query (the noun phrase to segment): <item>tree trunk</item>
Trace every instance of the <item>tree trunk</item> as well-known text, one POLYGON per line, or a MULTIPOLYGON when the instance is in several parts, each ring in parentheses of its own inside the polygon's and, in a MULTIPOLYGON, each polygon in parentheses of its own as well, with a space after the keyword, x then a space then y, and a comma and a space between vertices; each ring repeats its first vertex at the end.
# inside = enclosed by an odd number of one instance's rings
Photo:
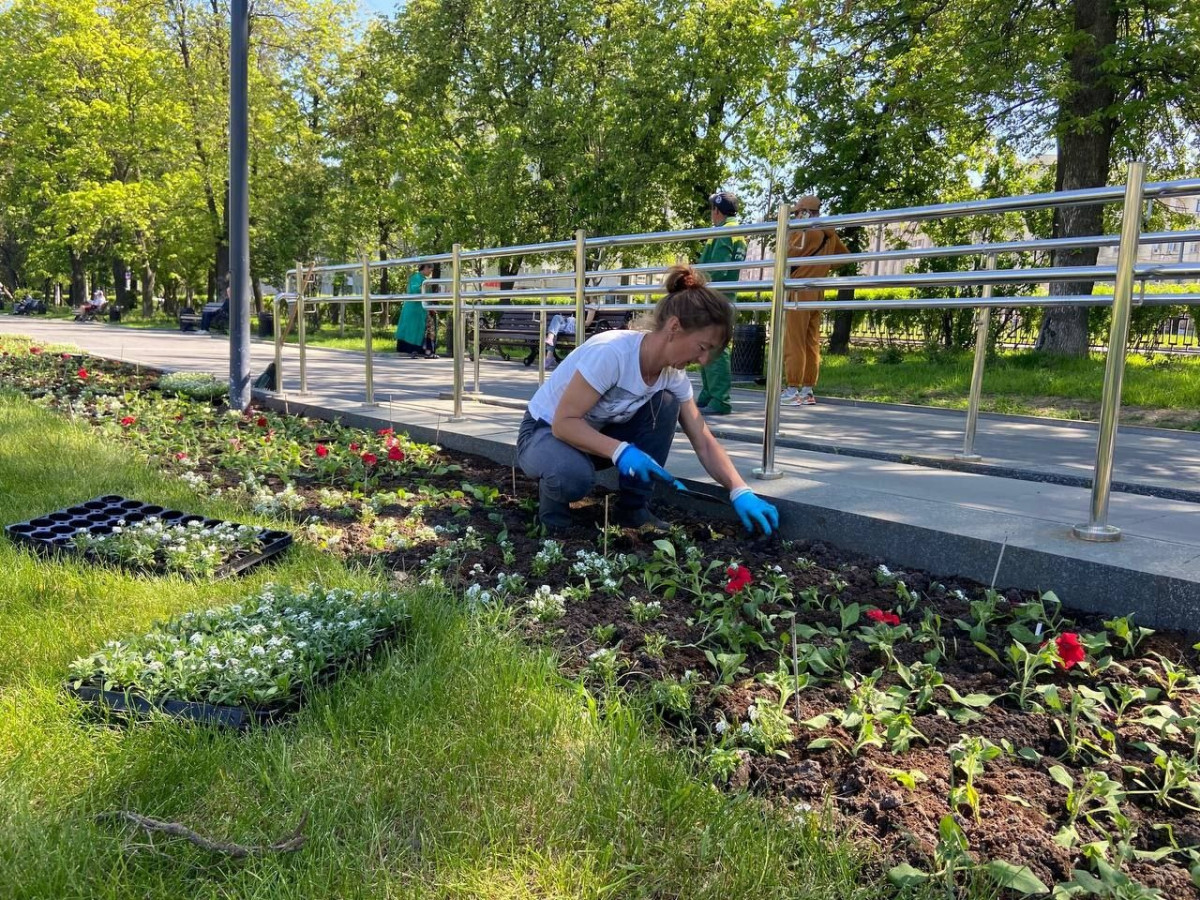
MULTIPOLYGON (((1104 185, 1108 179, 1115 122, 1111 111, 1116 101, 1111 80, 1101 69, 1117 39, 1117 12, 1114 0, 1074 0, 1075 34, 1070 42, 1068 62, 1071 82, 1077 87, 1061 102, 1058 116, 1056 190, 1071 190, 1104 185)), ((1034 349, 1052 353, 1084 357, 1088 351, 1088 307, 1052 307, 1047 308, 1034 349)), ((1103 205, 1092 204, 1055 208, 1053 237, 1078 237, 1103 233, 1103 205)), ((1053 257, 1054 266, 1088 266, 1095 265, 1098 249, 1056 250, 1053 257)), ((1050 285, 1050 296, 1090 295, 1094 281, 1055 282, 1050 285)))
POLYGON ((125 274, 127 270, 126 264, 122 259, 114 257, 112 261, 112 270, 115 300, 118 307, 124 310, 130 307, 128 292, 125 287, 125 274))
POLYGON ((142 313, 143 317, 148 318, 153 315, 154 309, 153 304, 156 280, 156 273, 147 263, 142 270, 142 313))
POLYGON ((70 287, 70 306, 79 307, 88 301, 86 268, 81 255, 75 249, 69 250, 71 274, 70 287))
MULTIPOLYGON (((844 355, 849 352, 852 329, 856 313, 852 310, 840 310, 835 312, 833 329, 830 340, 830 346, 828 352, 833 355, 844 355)), ((837 296, 837 301, 854 301, 856 292, 852 289, 838 289, 837 296)))

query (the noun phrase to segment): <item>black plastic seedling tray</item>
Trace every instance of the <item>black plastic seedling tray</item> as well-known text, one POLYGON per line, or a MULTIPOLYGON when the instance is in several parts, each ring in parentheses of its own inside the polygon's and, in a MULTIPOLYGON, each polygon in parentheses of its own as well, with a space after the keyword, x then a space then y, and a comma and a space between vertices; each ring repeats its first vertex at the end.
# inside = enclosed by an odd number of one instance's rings
MULTIPOLYGON (((82 527, 93 534, 107 534, 122 520, 131 524, 155 515, 166 524, 184 524, 197 520, 207 527, 214 527, 225 522, 116 495, 107 495, 27 521, 6 526, 5 531, 12 541, 27 545, 42 553, 70 553, 95 561, 95 555, 79 552, 72 544, 72 536, 82 527)), ((241 573, 283 552, 294 540, 288 532, 260 529, 261 550, 232 557, 216 570, 214 578, 218 579, 241 573)))
POLYGON ((276 724, 298 708, 298 703, 261 710, 171 699, 154 702, 132 691, 127 693, 106 690, 85 684, 77 688, 68 684, 66 690, 92 708, 93 714, 113 716, 118 719, 131 721, 147 718, 156 712, 170 717, 204 724, 244 730, 254 725, 265 726, 276 724))

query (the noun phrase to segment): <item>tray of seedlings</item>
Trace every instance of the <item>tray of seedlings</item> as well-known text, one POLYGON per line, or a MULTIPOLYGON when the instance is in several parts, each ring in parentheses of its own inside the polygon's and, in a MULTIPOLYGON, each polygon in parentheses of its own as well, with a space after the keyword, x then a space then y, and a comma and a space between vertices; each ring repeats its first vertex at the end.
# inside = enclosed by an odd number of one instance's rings
POLYGON ((312 691, 325 686, 370 661, 375 651, 401 634, 410 616, 406 600, 395 592, 350 590, 313 584, 303 588, 272 584, 230 606, 182 614, 155 626, 145 635, 107 642, 103 647, 71 664, 65 690, 85 703, 85 710, 94 717, 131 722, 161 716, 238 729, 276 724, 298 711, 312 691))
POLYGON ((179 574, 186 577, 218 579, 243 572, 285 551, 294 541, 290 533, 210 518, 117 495, 106 495, 23 522, 6 526, 8 537, 43 553, 71 553, 96 563, 110 563, 150 574, 179 574))

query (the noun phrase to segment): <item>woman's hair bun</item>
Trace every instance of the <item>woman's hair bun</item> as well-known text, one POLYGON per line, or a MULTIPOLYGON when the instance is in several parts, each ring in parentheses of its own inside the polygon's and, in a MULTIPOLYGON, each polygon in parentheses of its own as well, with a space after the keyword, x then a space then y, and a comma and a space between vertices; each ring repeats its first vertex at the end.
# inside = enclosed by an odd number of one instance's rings
POLYGON ((704 286, 707 282, 703 275, 687 265, 676 265, 669 269, 665 279, 664 286, 668 293, 675 293, 679 291, 692 289, 704 286))

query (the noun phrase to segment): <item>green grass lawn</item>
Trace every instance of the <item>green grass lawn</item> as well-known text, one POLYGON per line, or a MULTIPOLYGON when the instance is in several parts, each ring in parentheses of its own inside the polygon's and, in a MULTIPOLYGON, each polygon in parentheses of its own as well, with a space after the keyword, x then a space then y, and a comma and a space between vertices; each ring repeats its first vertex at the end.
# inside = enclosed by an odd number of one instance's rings
MULTIPOLYGON (((795 823, 747 798, 729 797, 690 776, 679 753, 663 748, 638 711, 613 700, 602 713, 558 673, 551 658, 523 647, 504 620, 468 619, 446 595, 413 594, 415 621, 407 636, 364 667, 318 693, 296 720, 279 728, 240 735, 162 720, 131 727, 88 723, 59 689, 69 662, 110 640, 142 633, 152 622, 186 610, 226 604, 269 580, 366 587, 382 576, 347 569, 328 555, 297 545, 280 564, 240 579, 209 584, 131 575, 72 562, 41 560, 0 540, 0 898, 28 898, 449 898, 872 898, 889 893, 860 869, 861 856, 811 816, 795 823), (184 824, 209 837, 257 845, 286 837, 306 812, 308 844, 298 853, 231 862, 159 836, 155 841, 97 815, 125 809, 184 824)), ((22 398, 0 392, 0 521, 12 523, 100 494, 119 493, 239 521, 268 522, 189 489, 93 431, 44 412, 22 398)))
MULTIPOLYGON (((817 395, 884 402, 967 408, 973 357, 971 353, 937 354, 932 360, 916 350, 898 359, 888 351, 855 348, 849 356, 824 355, 817 395)), ((990 411, 1085 419, 1096 419, 1101 396, 1105 358, 1097 353, 1083 359, 1047 356, 1029 351, 1002 351, 986 363, 982 392, 982 408, 990 411)), ((1122 423, 1200 430, 1200 357, 1148 357, 1130 354, 1127 358, 1123 387, 1122 423)))

